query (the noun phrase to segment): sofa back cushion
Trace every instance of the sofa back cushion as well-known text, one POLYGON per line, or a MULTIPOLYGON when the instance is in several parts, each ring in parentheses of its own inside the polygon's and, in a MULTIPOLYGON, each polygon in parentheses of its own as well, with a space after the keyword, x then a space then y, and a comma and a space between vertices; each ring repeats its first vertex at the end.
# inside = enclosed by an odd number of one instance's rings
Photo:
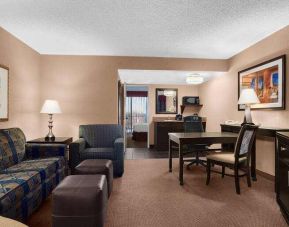
POLYGON ((80 138, 84 138, 86 142, 86 147, 92 148, 103 147, 113 147, 115 139, 123 137, 123 132, 122 127, 121 125, 113 124, 99 124, 97 125, 81 125, 79 129, 79 136, 80 138))
POLYGON ((1 170, 5 169, 22 161, 25 155, 25 149, 26 139, 24 134, 21 129, 17 128, 11 128, 9 129, 1 129, 0 132, 0 170, 1 170))

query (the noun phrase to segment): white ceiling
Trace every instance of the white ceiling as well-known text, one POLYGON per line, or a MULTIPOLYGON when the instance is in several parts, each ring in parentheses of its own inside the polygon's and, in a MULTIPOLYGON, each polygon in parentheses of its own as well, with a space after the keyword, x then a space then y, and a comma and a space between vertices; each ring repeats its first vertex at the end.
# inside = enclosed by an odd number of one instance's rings
POLYGON ((221 72, 215 72, 193 71, 185 71, 163 70, 135 70, 120 69, 118 72, 120 80, 128 84, 139 84, 143 85, 148 84, 164 84, 183 85, 187 85, 186 80, 187 75, 193 73, 197 73, 199 74, 204 78, 204 82, 208 81, 208 80, 221 75, 225 73, 221 72))
POLYGON ((138 56, 182 57, 224 59, 232 56, 267 36, 289 24, 289 0, 169 0, 56 0, 0 0, 0 26, 8 31, 42 54, 93 55, 138 56))

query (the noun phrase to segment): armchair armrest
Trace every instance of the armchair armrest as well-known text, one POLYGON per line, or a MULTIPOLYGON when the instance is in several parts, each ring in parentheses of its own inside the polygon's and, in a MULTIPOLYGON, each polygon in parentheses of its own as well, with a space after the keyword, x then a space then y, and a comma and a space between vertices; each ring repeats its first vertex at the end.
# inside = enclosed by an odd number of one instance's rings
POLYGON ((79 164, 80 160, 80 153, 82 153, 85 149, 86 142, 85 141, 83 138, 79 138, 79 139, 73 142, 69 145, 69 165, 72 170, 79 164))
POLYGON ((64 158, 66 151, 66 145, 64 144, 49 144, 31 143, 26 143, 25 150, 26 148, 26 158, 29 159, 47 158, 48 157, 63 156, 64 158))
POLYGON ((123 155, 124 147, 124 138, 117 138, 114 142, 114 150, 118 153, 122 153, 123 155))

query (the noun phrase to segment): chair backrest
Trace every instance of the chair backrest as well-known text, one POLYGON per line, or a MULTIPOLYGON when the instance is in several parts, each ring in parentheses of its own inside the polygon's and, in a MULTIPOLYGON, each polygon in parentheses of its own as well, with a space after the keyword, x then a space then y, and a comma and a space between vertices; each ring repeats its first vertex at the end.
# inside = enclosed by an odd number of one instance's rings
POLYGON ((235 147, 234 153, 236 160, 239 160, 239 157, 242 157, 247 156, 248 160, 249 160, 251 153, 252 147, 254 143, 256 138, 256 133, 258 128, 259 127, 255 125, 245 124, 241 127, 241 129, 239 133, 235 147))
POLYGON ((192 116, 190 116, 184 117, 184 132, 204 132, 203 126, 202 123, 202 117, 201 117, 194 115, 192 116))
POLYGON ((84 138, 86 142, 86 146, 91 148, 104 147, 113 147, 115 139, 123 137, 123 130, 121 125, 113 124, 97 124, 93 125, 80 125, 79 130, 79 136, 80 138, 84 138))
POLYGON ((25 155, 25 148, 26 140, 25 136, 23 132, 20 128, 11 128, 7 129, 0 129, 0 170, 2 170, 14 165, 22 161, 25 155))

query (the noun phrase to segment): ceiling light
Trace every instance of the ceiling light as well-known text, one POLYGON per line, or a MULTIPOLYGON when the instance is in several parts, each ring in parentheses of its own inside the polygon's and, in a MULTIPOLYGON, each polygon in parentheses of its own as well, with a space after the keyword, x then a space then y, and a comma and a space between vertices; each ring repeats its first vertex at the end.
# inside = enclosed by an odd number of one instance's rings
POLYGON ((186 79, 186 83, 189 84, 200 84, 204 82, 204 78, 201 76, 199 75, 201 74, 189 74, 186 79))
POLYGON ((164 95, 167 96, 175 96, 175 91, 171 90, 164 90, 164 95))

